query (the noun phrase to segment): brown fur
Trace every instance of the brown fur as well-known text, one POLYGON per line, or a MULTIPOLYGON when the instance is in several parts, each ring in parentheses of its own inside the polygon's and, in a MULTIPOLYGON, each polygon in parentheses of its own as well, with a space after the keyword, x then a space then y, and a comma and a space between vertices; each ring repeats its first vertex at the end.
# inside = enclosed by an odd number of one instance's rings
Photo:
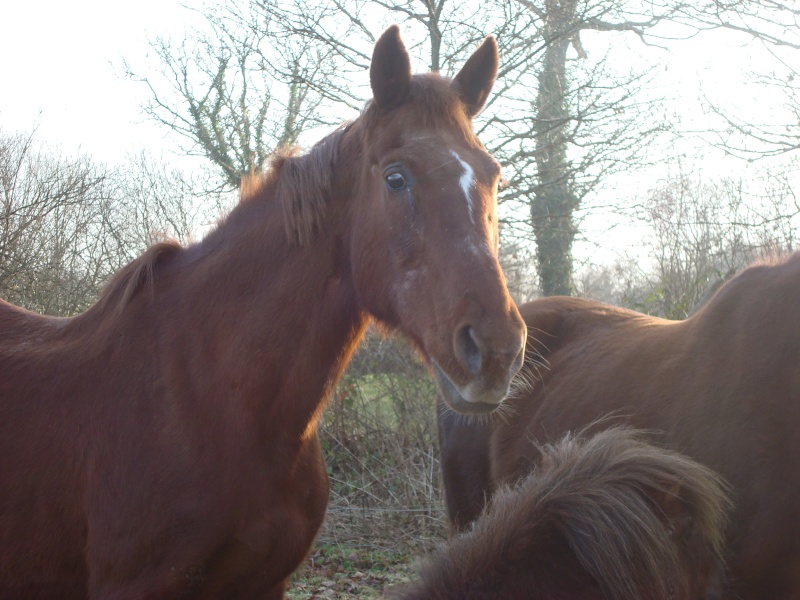
POLYGON ((726 559, 729 569, 720 597, 725 599, 784 600, 800 597, 800 427, 800 253, 750 267, 722 286, 705 307, 682 322, 667 321, 585 299, 555 297, 538 300, 519 307, 529 329, 529 351, 518 389, 507 402, 505 417, 482 422, 440 418, 445 486, 450 518, 461 529, 482 510, 482 494, 528 473, 539 457, 526 440, 547 440, 606 417, 605 422, 628 423, 653 432, 652 438, 719 472, 731 485, 735 509, 727 533, 726 559), (470 469, 485 473, 485 478, 471 480, 462 475, 470 469))
MULTIPOLYGON (((0 599, 282 598, 290 575, 306 554, 322 521, 328 496, 328 480, 316 431, 318 418, 370 318, 406 334, 430 360, 445 366, 454 386, 475 386, 493 403, 500 401, 520 363, 525 328, 504 284, 495 252, 475 253, 474 248, 492 247, 494 231, 484 224, 496 220, 496 172, 466 119, 453 128, 451 103, 474 104, 474 99, 451 93, 449 79, 401 74, 394 79, 401 98, 390 111, 375 109, 324 139, 307 154, 276 157, 268 174, 243 188, 242 200, 225 220, 199 243, 186 248, 167 242, 153 246, 113 278, 97 305, 68 320, 36 315, 0 301, 0 599), (475 166, 476 188, 470 199, 478 224, 472 222, 448 148, 456 150, 475 166), (455 356, 454 340, 462 340, 465 326, 475 332, 483 351, 479 371, 455 356), (437 106, 451 106, 439 120, 402 88, 431 86, 426 98, 448 90, 437 106), (391 191, 384 177, 389 167, 403 170, 409 184, 391 191), (491 315, 492 328, 480 324, 474 315, 491 315), (424 126, 421 113, 436 122, 424 126)), ((388 64, 373 65, 383 74, 407 55, 396 28, 389 28, 375 47, 388 64)), ((486 94, 495 73, 483 72, 472 83, 486 94)), ((476 54, 496 53, 496 43, 489 39, 476 54)), ((372 90, 387 99, 387 90, 372 90)))
POLYGON ((518 485, 499 487, 485 511, 470 530, 452 539, 422 570, 422 581, 398 594, 402 599, 452 600, 554 600, 564 598, 616 600, 680 600, 699 597, 705 579, 716 565, 723 542, 721 534, 729 505, 722 481, 712 471, 679 454, 648 445, 636 431, 613 427, 584 440, 569 434, 556 444, 534 447, 542 459, 518 485))
POLYGON ((242 193, 242 199, 258 197, 262 186, 276 185, 276 197, 281 199, 287 237, 294 243, 301 245, 309 245, 315 234, 323 227, 326 206, 332 192, 333 174, 332 170, 335 164, 340 140, 346 130, 344 126, 318 143, 307 154, 300 154, 297 148, 286 149, 278 153, 272 158, 270 170, 260 185, 250 185, 248 190, 242 193))
POLYGON ((107 305, 113 305, 121 311, 134 295, 142 288, 152 288, 157 268, 171 257, 179 253, 183 249, 178 242, 168 240, 151 245, 143 254, 116 273, 102 291, 100 295, 100 302, 107 305))

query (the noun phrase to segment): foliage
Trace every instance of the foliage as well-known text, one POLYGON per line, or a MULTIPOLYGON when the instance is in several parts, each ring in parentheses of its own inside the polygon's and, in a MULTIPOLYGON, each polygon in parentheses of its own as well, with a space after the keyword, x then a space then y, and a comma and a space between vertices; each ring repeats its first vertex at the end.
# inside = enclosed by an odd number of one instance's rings
POLYGON ((435 413, 435 388, 425 369, 409 348, 401 340, 383 338, 370 331, 340 383, 321 424, 320 435, 331 482, 331 501, 328 511, 328 535, 339 542, 380 544, 380 540, 391 540, 390 547, 407 547, 438 538, 443 532, 442 504, 439 496, 438 447, 435 413))
POLYGON ((111 169, 85 156, 66 158, 36 142, 34 134, 0 132, 0 297, 34 311, 52 315, 66 316, 82 311, 94 302, 101 287, 111 275, 159 239, 170 237, 186 242, 218 207, 220 197, 195 199, 193 182, 178 171, 172 170, 143 155, 130 158, 128 164, 111 169))
POLYGON ((800 222, 800 209, 790 176, 766 172, 750 181, 727 179, 700 181, 682 172, 652 189, 637 207, 638 217, 650 233, 647 262, 626 257, 609 266, 595 265, 583 271, 579 279, 579 293, 650 314, 672 319, 684 319, 706 302, 721 284, 746 265, 762 256, 793 251, 797 248, 797 233, 800 222))

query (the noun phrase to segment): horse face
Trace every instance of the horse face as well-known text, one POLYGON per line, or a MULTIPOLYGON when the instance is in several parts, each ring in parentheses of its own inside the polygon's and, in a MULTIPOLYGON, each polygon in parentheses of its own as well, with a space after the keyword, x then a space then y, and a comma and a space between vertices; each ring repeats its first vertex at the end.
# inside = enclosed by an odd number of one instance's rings
POLYGON ((376 44, 371 71, 374 99, 365 116, 364 150, 369 162, 361 176, 361 200, 369 205, 368 210, 358 209, 361 220, 352 253, 356 282, 365 305, 378 319, 407 333, 428 359, 442 396, 451 408, 463 413, 484 413, 493 410, 505 396, 511 379, 520 367, 524 352, 526 328, 509 294, 497 258, 498 236, 495 199, 501 171, 497 162, 487 153, 472 130, 471 118, 480 110, 492 86, 497 68, 497 47, 493 39, 487 39, 452 81, 435 75, 410 75, 408 56, 395 28, 389 29, 376 44))

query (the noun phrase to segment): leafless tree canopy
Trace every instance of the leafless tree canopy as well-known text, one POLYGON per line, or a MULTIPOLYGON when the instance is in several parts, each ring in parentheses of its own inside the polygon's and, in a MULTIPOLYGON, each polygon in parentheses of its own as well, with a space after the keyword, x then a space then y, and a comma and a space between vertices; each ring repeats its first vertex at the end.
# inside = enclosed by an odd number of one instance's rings
POLYGON ((64 157, 38 143, 33 134, 0 132, 0 297, 35 311, 53 315, 70 315, 85 309, 95 301, 98 290, 114 272, 141 253, 148 245, 165 236, 187 242, 214 210, 214 202, 198 202, 194 197, 194 185, 181 172, 163 168, 154 159, 141 155, 113 169, 95 162, 87 156, 64 157))
POLYGON ((800 59, 800 8, 795 1, 767 0, 715 0, 701 4, 703 9, 696 18, 699 27, 706 28, 718 27, 739 33, 743 39, 752 39, 768 50, 774 60, 771 69, 750 75, 754 84, 776 99, 780 97, 783 110, 780 115, 744 114, 709 102, 709 110, 720 117, 723 126, 710 136, 712 141, 731 154, 750 160, 767 157, 793 154, 800 150, 800 59))
POLYGON ((611 265, 596 265, 582 269, 576 281, 578 293, 670 319, 682 319, 693 313, 709 299, 720 285, 754 260, 796 250, 800 225, 800 204, 789 176, 770 172, 749 181, 728 178, 699 180, 696 176, 681 172, 652 188, 636 209, 636 217, 648 238, 646 256, 624 258, 611 265))
POLYGON ((0 188, 2 192, 2 213, 0 217, 0 296, 35 310, 52 314, 67 314, 81 309, 92 295, 98 279, 107 274, 108 264, 107 249, 101 234, 109 203, 108 187, 105 174, 85 157, 70 159, 44 154, 35 147, 32 134, 7 134, 0 131, 0 188))
MULTIPOLYGON (((657 46, 712 29, 726 28, 779 49, 798 49, 797 10, 789 4, 767 0, 690 2, 682 0, 643 2, 636 0, 493 0, 476 4, 447 0, 340 0, 330 3, 289 0, 252 0, 205 7, 207 30, 194 32, 178 45, 162 39, 152 43, 159 62, 148 75, 130 75, 147 83, 152 93, 146 113, 180 135, 188 151, 207 157, 218 169, 226 185, 237 188, 242 174, 261 168, 268 155, 277 148, 300 141, 306 130, 353 116, 367 95, 364 77, 375 35, 391 22, 401 22, 418 61, 445 73, 487 34, 497 35, 503 60, 496 90, 479 124, 481 138, 504 165, 509 185, 502 196, 504 237, 514 243, 534 237, 540 291, 545 294, 572 293, 572 246, 581 226, 576 214, 586 199, 616 173, 633 172, 654 159, 644 151, 674 130, 658 97, 643 94, 658 76, 653 68, 630 70, 608 49, 624 35, 644 45, 657 46)), ((720 111, 727 124, 727 143, 733 151, 744 138, 760 139, 772 154, 796 148, 798 132, 769 130, 720 111)), ((776 86, 784 84, 789 110, 799 115, 794 71, 770 81, 776 86)))

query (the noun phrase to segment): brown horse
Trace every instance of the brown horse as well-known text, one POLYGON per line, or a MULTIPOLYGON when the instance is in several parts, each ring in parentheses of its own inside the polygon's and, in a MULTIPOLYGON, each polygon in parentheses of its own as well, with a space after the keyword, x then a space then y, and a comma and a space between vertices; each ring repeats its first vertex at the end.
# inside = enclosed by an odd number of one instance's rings
POLYGON ((556 445, 535 448, 543 458, 517 486, 500 488, 472 529, 452 539, 422 570, 422 581, 396 595, 402 600, 524 600, 556 600, 568 598, 587 600, 686 600, 703 598, 707 579, 714 570, 723 544, 722 533, 729 504, 722 482, 712 471, 679 454, 646 444, 636 431, 613 427, 582 441, 568 434, 556 445))
POLYGON ((652 437, 720 473, 732 486, 735 509, 726 535, 728 572, 721 598, 756 600, 800 599, 800 317, 800 253, 784 259, 753 265, 723 286, 704 307, 685 321, 672 322, 587 300, 557 297, 534 301, 520 308, 529 330, 529 351, 521 379, 527 382, 508 400, 505 419, 468 422, 444 413, 439 420, 448 513, 456 528, 462 528, 481 512, 484 494, 490 496, 497 485, 526 475, 539 458, 529 439, 545 440, 584 426, 604 416, 655 432, 652 437))
POLYGON ((326 137, 306 155, 278 157, 265 176, 243 188, 241 201, 224 222, 198 244, 184 249, 168 242, 154 246, 116 275, 97 304, 74 319, 47 318, 2 303, 0 312, 0 598, 282 598, 287 579, 306 554, 323 519, 328 495, 328 481, 316 432, 318 417, 370 318, 407 335, 429 361, 444 395, 455 408, 476 413, 494 408, 505 395, 524 353, 525 327, 507 291, 497 258, 496 191, 500 168, 474 135, 471 121, 489 95, 499 62, 495 40, 489 37, 452 80, 433 74, 411 76, 409 57, 394 26, 376 42, 370 73, 373 99, 357 120, 326 137))

